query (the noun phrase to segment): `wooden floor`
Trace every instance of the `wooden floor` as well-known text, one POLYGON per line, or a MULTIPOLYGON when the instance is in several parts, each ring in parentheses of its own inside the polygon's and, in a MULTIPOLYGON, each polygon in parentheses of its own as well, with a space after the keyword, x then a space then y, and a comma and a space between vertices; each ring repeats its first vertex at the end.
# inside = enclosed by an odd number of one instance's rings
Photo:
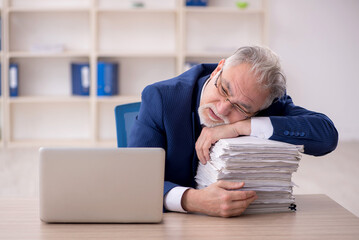
MULTIPOLYGON (((359 142, 341 142, 338 147, 334 152, 322 157, 315 157, 304 155, 299 165, 298 172, 293 174, 293 181, 299 186, 294 189, 294 194, 325 194, 359 217, 359 142)), ((8 197, 10 196, 35 197, 38 193, 38 154, 37 149, 28 148, 26 149, 4 149, 0 150, 0 197, 4 196, 8 197)))

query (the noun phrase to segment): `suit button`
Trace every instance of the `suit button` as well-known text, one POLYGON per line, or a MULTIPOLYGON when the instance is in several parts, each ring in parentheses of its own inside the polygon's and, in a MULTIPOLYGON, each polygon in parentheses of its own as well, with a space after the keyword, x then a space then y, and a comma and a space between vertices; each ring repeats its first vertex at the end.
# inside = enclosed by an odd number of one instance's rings
POLYGON ((295 136, 299 136, 301 134, 299 132, 295 132, 295 136))
POLYGON ((306 136, 305 135, 305 132, 301 132, 300 135, 302 137, 306 136))
POLYGON ((294 132, 292 132, 294 131, 290 132, 290 136, 294 136, 294 132))
POLYGON ((287 131, 284 131, 284 135, 288 136, 289 135, 289 131, 285 130, 287 131))

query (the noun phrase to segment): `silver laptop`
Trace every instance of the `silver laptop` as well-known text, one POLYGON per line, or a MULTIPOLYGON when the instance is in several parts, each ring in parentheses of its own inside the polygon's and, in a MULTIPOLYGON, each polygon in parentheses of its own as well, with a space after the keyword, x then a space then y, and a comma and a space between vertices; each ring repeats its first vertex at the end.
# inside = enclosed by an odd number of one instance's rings
POLYGON ((162 221, 165 150, 158 148, 40 148, 40 219, 45 222, 74 222, 105 223, 158 222, 162 221))

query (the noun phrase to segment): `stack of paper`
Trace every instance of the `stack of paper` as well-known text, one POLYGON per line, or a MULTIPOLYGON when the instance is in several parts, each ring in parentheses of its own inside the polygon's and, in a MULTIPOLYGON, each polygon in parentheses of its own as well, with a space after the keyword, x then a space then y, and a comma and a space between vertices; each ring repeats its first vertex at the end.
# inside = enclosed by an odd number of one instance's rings
POLYGON ((245 186, 239 190, 247 191, 252 190, 256 192, 258 197, 247 209, 244 213, 261 213, 274 212, 295 211, 295 200, 292 194, 292 190, 293 184, 291 180, 292 174, 297 170, 299 161, 301 157, 299 152, 303 152, 303 146, 299 146, 270 140, 266 140, 252 137, 237 137, 239 138, 221 139, 212 147, 210 155, 211 159, 206 165, 200 163, 197 171, 196 180, 199 189, 206 187, 219 180, 223 180, 245 182, 245 186))

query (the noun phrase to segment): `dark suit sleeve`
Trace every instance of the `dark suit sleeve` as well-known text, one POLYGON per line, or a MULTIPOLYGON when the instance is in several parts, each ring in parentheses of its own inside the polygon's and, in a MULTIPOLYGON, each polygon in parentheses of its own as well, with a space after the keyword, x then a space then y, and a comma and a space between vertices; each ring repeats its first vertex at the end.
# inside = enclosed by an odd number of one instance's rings
MULTIPOLYGON (((134 124, 131 129, 129 138, 128 147, 159 147, 167 150, 166 135, 164 130, 163 117, 163 104, 161 94, 159 90, 154 86, 150 85, 145 88, 142 93, 142 100, 140 110, 134 124)), ((164 185, 164 195, 170 190, 174 187, 179 186, 176 184, 165 180, 164 185)), ((167 152, 166 155, 167 158, 167 152)))
POLYGON ((290 97, 287 95, 271 105, 266 111, 267 111, 266 115, 269 116, 274 130, 273 134, 269 139, 300 145, 304 145, 304 152, 311 155, 318 156, 324 155, 332 151, 336 148, 338 141, 338 133, 333 123, 326 115, 308 110, 295 105, 290 97))

